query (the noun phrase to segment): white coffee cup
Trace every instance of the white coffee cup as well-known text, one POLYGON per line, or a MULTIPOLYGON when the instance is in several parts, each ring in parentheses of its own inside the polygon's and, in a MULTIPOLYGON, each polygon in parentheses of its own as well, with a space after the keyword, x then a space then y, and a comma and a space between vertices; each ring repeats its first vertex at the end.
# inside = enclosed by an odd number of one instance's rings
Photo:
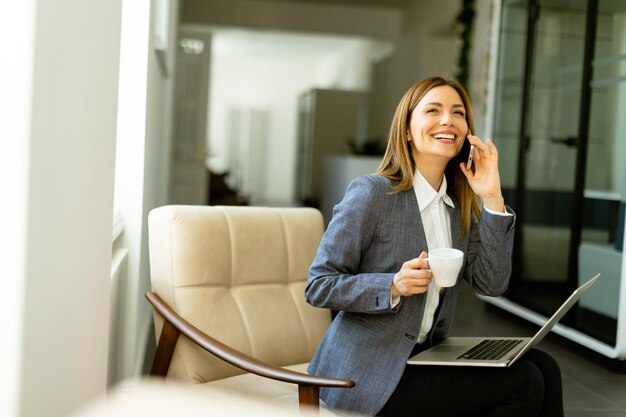
POLYGON ((460 271, 463 264, 463 252, 453 248, 438 248, 429 250, 427 259, 433 276, 434 284, 440 287, 451 287, 455 285, 460 271))

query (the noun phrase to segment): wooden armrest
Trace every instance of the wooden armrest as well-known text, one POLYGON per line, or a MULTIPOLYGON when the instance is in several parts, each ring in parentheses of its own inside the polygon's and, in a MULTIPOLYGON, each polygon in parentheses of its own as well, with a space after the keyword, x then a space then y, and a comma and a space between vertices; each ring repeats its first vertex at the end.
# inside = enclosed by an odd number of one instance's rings
MULTIPOLYGON (((311 375, 290 370, 266 363, 228 346, 209 336, 185 320, 157 295, 150 290, 145 296, 158 313, 162 315, 166 322, 163 330, 176 337, 179 331, 203 349, 232 365, 251 373, 276 380, 286 382, 299 384, 300 403, 315 406, 318 402, 317 394, 319 387, 348 388, 352 387, 356 384, 351 380, 331 378, 311 375), (166 328, 167 323, 171 324, 172 328, 166 328), (303 400, 302 396, 307 397, 303 400)), ((161 366, 159 371, 155 371, 155 367, 151 373, 165 375, 175 344, 175 339, 171 343, 171 335, 168 350, 172 352, 165 353, 167 364, 161 366)), ((163 332, 157 350, 158 356, 164 338, 163 332)))

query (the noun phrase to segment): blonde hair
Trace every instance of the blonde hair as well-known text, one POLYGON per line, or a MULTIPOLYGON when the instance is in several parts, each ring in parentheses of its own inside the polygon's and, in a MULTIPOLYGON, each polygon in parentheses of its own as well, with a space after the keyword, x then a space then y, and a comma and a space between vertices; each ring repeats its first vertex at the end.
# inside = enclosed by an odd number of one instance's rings
MULTIPOLYGON (((387 147, 382 160, 375 173, 397 182, 394 186, 394 192, 399 192, 411 189, 413 185, 415 166, 411 151, 408 134, 409 126, 412 112, 427 92, 436 87, 443 86, 450 86, 458 92, 466 111, 466 121, 470 132, 474 132, 474 120, 468 95, 464 88, 456 82, 438 77, 430 77, 418 82, 409 88, 400 101, 394 114, 389 133, 387 147)), ((460 162, 467 159, 470 147, 469 142, 465 141, 460 152, 449 162, 445 170, 449 194, 455 197, 461 211, 461 227, 464 234, 470 230, 472 216, 480 219, 480 211, 477 197, 471 188, 459 166, 460 162)))

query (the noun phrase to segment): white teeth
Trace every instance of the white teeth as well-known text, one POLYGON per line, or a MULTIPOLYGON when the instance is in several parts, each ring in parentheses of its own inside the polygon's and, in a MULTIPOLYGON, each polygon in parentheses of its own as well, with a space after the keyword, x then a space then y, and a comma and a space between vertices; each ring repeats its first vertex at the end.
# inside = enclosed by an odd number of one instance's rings
POLYGON ((454 135, 450 134, 437 134, 433 136, 435 137, 433 138, 439 139, 443 139, 454 140, 454 135))

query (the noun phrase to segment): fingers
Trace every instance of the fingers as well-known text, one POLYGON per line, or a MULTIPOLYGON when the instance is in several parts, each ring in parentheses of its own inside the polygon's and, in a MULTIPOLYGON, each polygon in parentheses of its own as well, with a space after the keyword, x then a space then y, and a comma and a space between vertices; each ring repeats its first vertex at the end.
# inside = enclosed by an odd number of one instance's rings
POLYGON ((472 135, 468 135, 468 139, 471 144, 476 146, 476 150, 473 154, 473 159, 475 167, 473 171, 468 171, 467 168, 466 163, 462 162, 460 164, 460 168, 465 176, 470 182, 498 169, 498 152, 495 145, 491 139, 487 139, 485 144, 476 136, 472 135))
POLYGON ((426 292, 432 279, 432 274, 428 267, 427 255, 426 252, 422 252, 418 258, 415 258, 405 262, 399 272, 394 277, 392 287, 392 292, 404 296, 409 296, 426 292))
POLYGON ((473 155, 474 162, 479 162, 482 157, 490 155, 490 148, 486 145, 482 141, 478 136, 472 135, 468 135, 467 137, 470 144, 476 146, 476 150, 473 155))
POLYGON ((497 160, 498 156, 498 152, 496 147, 492 140, 491 139, 487 139, 487 146, 489 150, 490 154, 491 157, 497 160))
POLYGON ((475 145, 480 152, 474 152, 474 159, 484 157, 495 156, 497 157, 498 152, 493 142, 489 137, 484 144, 481 139, 477 136, 468 134, 467 138, 471 145, 475 145))
POLYGON ((398 295, 405 296, 410 296, 427 292, 432 278, 412 278, 407 276, 403 276, 395 275, 393 282, 393 286, 396 290, 398 295))
POLYGON ((403 265, 403 269, 405 266, 411 269, 429 269, 429 266, 427 258, 427 252, 423 251, 419 256, 418 258, 415 258, 405 262, 403 265))
POLYGON ((478 136, 472 134, 468 134, 467 137, 467 139, 471 145, 473 145, 478 146, 482 144, 482 142, 478 136))

